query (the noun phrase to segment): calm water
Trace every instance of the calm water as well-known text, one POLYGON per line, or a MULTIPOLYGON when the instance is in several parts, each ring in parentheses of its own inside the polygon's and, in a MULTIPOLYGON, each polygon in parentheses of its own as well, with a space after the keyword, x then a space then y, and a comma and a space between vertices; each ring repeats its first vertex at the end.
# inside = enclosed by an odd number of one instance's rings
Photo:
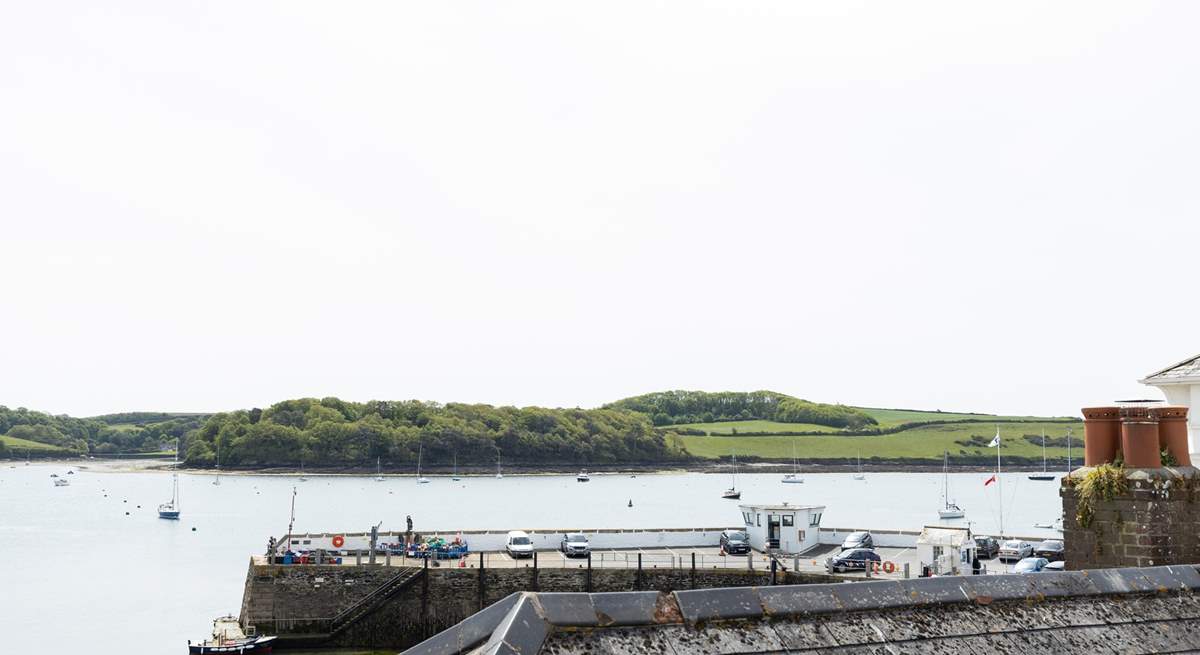
MULTIPOLYGON (((311 476, 306 483, 287 476, 222 476, 222 484, 214 487, 211 475, 181 475, 182 521, 158 520, 155 507, 170 496, 170 474, 154 471, 76 470, 69 487, 54 488, 49 474, 67 472, 67 464, 3 464, 0 468, 0 616, 2 652, 40 652, 47 639, 71 649, 87 645, 91 654, 182 653, 187 640, 207 636, 213 616, 238 612, 249 554, 263 552, 268 536, 286 533, 291 489, 298 488, 296 531, 364 531, 381 520, 383 529, 403 530, 405 514, 412 514, 416 530, 549 528, 690 527, 736 525, 740 517, 735 502, 718 498, 731 479, 717 474, 596 475, 589 484, 576 483, 573 476, 521 476, 464 478, 459 484, 442 477, 420 486, 410 477, 390 477, 382 483, 367 477, 311 476)), ((777 474, 739 475, 744 502, 827 504, 822 526, 909 530, 937 522, 942 476, 937 474, 868 473, 866 482, 853 480, 850 474, 806 474, 804 485, 782 485, 777 474)), ((1032 525, 1055 520, 1061 511, 1057 482, 1032 482, 1022 472, 1004 475, 1005 532, 1028 536, 1057 534, 1032 525)), ((989 473, 952 474, 950 495, 965 509, 976 532, 995 533, 999 514, 995 486, 983 487, 989 473)))

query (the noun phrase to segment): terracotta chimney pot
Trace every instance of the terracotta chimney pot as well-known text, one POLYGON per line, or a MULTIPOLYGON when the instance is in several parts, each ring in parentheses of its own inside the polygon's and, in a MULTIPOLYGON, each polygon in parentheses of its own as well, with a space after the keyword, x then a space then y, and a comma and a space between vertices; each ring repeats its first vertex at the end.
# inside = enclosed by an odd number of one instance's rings
POLYGON ((1084 422, 1085 466, 1091 467, 1113 462, 1121 444, 1120 416, 1118 407, 1094 407, 1092 408, 1083 408, 1084 422))
POLYGON ((1121 407, 1119 411, 1121 422, 1121 445, 1124 456, 1125 466, 1129 468, 1158 468, 1162 466, 1159 447, 1158 422, 1151 415, 1151 408, 1143 406, 1121 407))
POLYGON ((1151 409, 1151 416, 1158 421, 1159 449, 1164 449, 1174 458, 1178 466, 1191 466, 1188 439, 1187 420, 1188 408, 1184 406, 1160 406, 1151 409))

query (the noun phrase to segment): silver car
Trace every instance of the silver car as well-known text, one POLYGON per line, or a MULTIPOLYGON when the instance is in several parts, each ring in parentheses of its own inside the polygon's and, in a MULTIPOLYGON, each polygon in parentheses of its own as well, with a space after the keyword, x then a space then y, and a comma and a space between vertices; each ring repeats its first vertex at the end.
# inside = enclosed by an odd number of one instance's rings
POLYGON ((1000 549, 997 557, 1001 562, 1014 561, 1018 561, 1033 555, 1034 547, 1032 543, 1020 540, 1008 540, 1003 542, 1000 549))
POLYGON ((579 533, 566 533, 560 543, 560 551, 567 557, 586 557, 590 552, 590 546, 586 535, 579 533))

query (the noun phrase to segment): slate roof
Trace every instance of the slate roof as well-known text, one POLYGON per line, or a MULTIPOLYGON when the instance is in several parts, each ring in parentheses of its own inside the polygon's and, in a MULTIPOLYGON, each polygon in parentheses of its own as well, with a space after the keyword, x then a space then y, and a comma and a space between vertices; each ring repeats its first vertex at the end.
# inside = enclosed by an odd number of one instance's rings
POLYGON ((1200 380, 1200 354, 1151 374, 1142 379, 1142 383, 1147 384, 1181 382, 1187 379, 1195 379, 1200 380))
POLYGON ((404 655, 534 655, 577 655, 663 653, 668 655, 798 653, 900 654, 1025 653, 1152 653, 1200 651, 1200 573, 1194 565, 1013 575, 969 576, 810 585, 729 588, 675 592, 563 593, 515 593, 459 624, 406 651, 404 655))

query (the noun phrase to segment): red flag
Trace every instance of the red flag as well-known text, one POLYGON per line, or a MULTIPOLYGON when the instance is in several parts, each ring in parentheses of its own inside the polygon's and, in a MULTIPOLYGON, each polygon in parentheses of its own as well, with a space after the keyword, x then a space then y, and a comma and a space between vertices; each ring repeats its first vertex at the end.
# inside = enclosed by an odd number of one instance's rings
POLYGON ((996 475, 992 475, 989 479, 985 481, 984 485, 985 487, 989 485, 997 480, 996 475))

